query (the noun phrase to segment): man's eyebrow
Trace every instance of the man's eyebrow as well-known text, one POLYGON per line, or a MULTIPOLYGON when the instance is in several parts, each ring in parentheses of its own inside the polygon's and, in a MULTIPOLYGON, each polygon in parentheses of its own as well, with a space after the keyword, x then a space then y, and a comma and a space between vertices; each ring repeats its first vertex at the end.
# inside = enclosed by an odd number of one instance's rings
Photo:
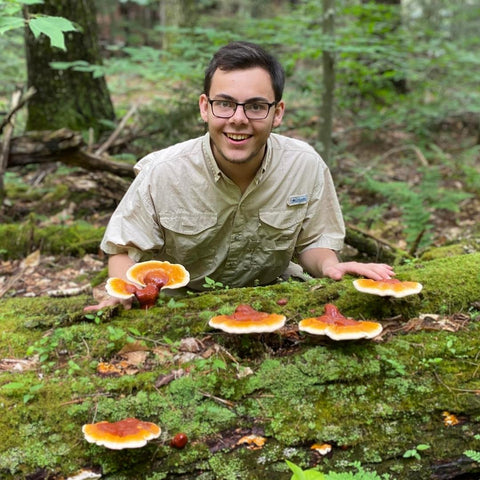
MULTIPOLYGON (((248 99, 244 102, 239 102, 242 103, 249 103, 260 102, 271 103, 267 98, 258 96, 260 97, 253 97, 248 99)), ((237 99, 227 94, 224 94, 220 93, 216 95, 215 94, 214 98, 217 99, 219 98, 235 102, 237 102, 237 99)))

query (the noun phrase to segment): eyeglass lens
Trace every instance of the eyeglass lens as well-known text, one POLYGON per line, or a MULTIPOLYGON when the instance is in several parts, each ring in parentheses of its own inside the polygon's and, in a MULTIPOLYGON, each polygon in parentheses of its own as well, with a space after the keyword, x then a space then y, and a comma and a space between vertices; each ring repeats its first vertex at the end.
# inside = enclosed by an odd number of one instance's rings
POLYGON ((242 104, 230 101, 218 100, 212 100, 211 103, 213 114, 218 117, 223 118, 229 118, 233 116, 238 106, 242 106, 246 117, 250 119, 265 119, 269 112, 271 105, 267 103, 254 102, 250 103, 242 104))

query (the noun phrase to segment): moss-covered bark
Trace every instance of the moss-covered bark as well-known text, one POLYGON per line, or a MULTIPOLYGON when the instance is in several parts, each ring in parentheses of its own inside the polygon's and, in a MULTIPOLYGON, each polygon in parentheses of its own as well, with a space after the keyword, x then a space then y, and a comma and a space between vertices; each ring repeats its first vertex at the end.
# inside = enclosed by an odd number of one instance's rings
POLYGON ((30 370, 0 372, 0 399, 5 413, 0 417, 0 477, 20 479, 35 472, 47 475, 70 475, 84 467, 95 468, 107 479, 263 479, 291 479, 286 459, 306 468, 316 465, 321 471, 355 471, 351 462, 360 461, 366 469, 389 474, 394 480, 451 479, 462 472, 480 472, 480 466, 464 455, 465 450, 480 450, 480 385, 479 370, 480 326, 475 304, 480 298, 480 253, 409 265, 398 269, 399 277, 418 280, 425 284, 421 295, 394 300, 354 292, 350 278, 340 282, 317 280, 305 283, 285 283, 268 287, 233 289, 181 297, 162 297, 153 310, 110 311, 93 318, 84 316, 81 308, 92 300, 84 297, 69 299, 3 299, 1 307, 0 358, 38 358, 30 370), (295 326, 302 317, 322 312, 325 302, 334 302, 344 313, 382 320, 386 334, 376 341, 335 342, 300 334, 295 326), (163 429, 162 436, 142 449, 117 452, 86 443, 80 426, 93 421, 116 420, 131 416, 158 423, 163 429), (232 336, 209 329, 207 320, 214 312, 231 310, 239 302, 247 302, 259 308, 286 313, 288 320, 285 331, 261 336, 232 336), (126 347, 147 352, 143 361, 121 376, 103 377, 96 372, 99 361, 108 361, 118 366, 126 347), (463 312, 462 316, 442 318, 405 329, 406 322, 420 313, 442 314, 463 312), (266 437, 265 447, 256 450, 236 445, 241 436, 252 433, 266 437), (185 450, 176 450, 168 445, 171 437, 182 430, 190 439, 185 450), (332 452, 324 457, 309 448, 316 442, 332 444, 332 452), (198 339, 198 352, 189 352, 180 340, 188 336, 198 339), (427 450, 416 449, 417 445, 429 445, 427 450), (286 305, 278 305, 278 299, 287 299, 286 305))

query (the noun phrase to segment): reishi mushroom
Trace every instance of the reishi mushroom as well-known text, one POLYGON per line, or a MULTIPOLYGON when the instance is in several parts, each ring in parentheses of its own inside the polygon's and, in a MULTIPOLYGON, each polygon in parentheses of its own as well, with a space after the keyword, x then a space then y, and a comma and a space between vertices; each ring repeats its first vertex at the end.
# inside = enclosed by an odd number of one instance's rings
POLYGON ((221 315, 212 317, 209 322, 209 325, 214 328, 220 329, 228 333, 242 334, 247 333, 261 333, 272 332, 284 326, 286 319, 284 315, 272 313, 261 312, 256 310, 249 305, 245 304, 239 304, 236 308, 234 313, 230 315, 221 315))
POLYGON ((111 423, 106 421, 102 421, 97 423, 83 425, 82 430, 87 441, 111 449, 118 450, 130 448, 139 448, 145 446, 149 440, 159 437, 161 433, 161 428, 154 423, 141 421, 134 418, 127 418, 120 421, 111 423))
POLYGON ((423 287, 421 283, 412 281, 401 281, 397 279, 389 279, 377 281, 370 279, 357 279, 353 281, 354 286, 358 291, 382 296, 392 296, 397 298, 401 298, 410 295, 419 293, 423 287))
POLYGON ((157 261, 153 260, 134 264, 127 270, 126 274, 128 281, 116 277, 112 277, 107 280, 106 287, 107 293, 111 296, 123 299, 127 299, 135 296, 143 309, 147 309, 155 305, 158 296, 161 289, 166 288, 173 289, 182 287, 188 284, 190 280, 190 276, 187 270, 181 264, 172 264, 167 261, 157 261))
POLYGON ((366 338, 369 339, 379 335, 383 329, 382 325, 378 323, 369 321, 359 321, 343 316, 335 305, 326 303, 324 316, 307 318, 300 321, 298 330, 307 332, 316 335, 326 335, 334 340, 349 340, 366 338))

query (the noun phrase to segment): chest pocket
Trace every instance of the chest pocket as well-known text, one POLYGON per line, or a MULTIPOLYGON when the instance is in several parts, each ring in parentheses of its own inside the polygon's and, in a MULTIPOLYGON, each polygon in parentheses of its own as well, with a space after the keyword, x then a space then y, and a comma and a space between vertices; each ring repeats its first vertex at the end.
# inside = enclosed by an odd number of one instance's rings
POLYGON ((259 212, 259 234, 262 242, 268 249, 281 250, 288 250, 293 251, 305 214, 305 208, 299 206, 284 209, 266 210, 261 209, 259 212))
POLYGON ((211 243, 215 240, 216 230, 218 229, 217 222, 217 215, 214 213, 189 213, 180 212, 173 214, 166 214, 161 216, 160 223, 164 231, 165 245, 165 252, 171 257, 184 264, 189 264, 207 256, 211 255, 211 243))

